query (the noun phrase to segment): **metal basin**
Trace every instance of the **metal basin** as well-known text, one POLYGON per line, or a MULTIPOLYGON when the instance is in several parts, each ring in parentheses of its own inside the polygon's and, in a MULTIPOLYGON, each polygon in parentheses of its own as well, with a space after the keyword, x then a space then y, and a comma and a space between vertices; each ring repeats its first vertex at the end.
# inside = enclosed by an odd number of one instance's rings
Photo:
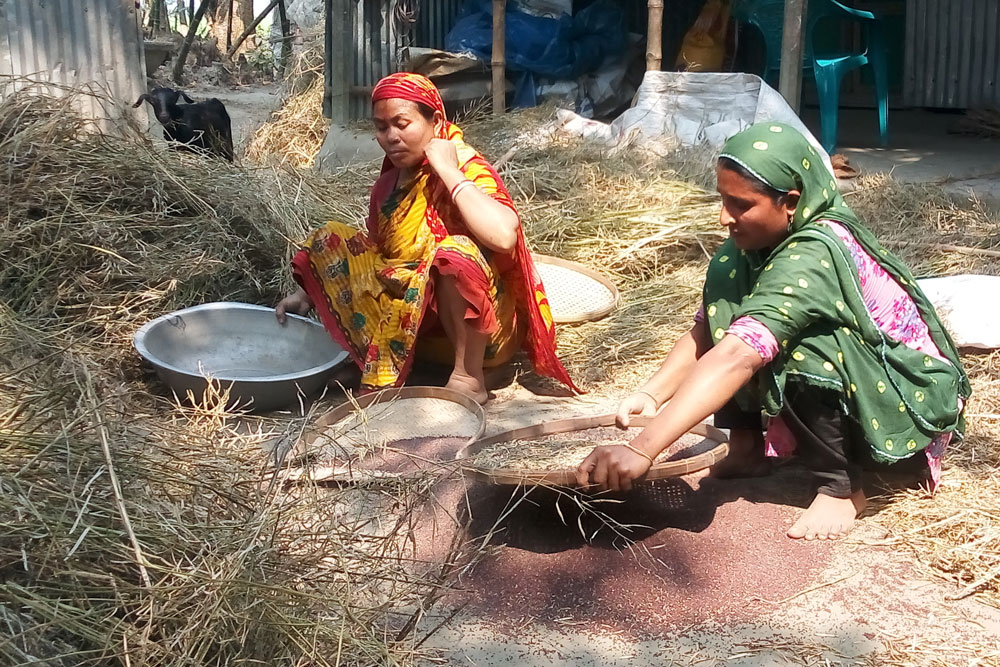
POLYGON ((299 393, 309 396, 322 388, 333 369, 348 360, 348 353, 330 337, 321 324, 303 317, 289 315, 285 325, 278 324, 273 308, 240 303, 219 302, 201 305, 177 311, 160 317, 142 326, 134 337, 134 344, 140 355, 155 367, 162 381, 179 397, 183 398, 190 389, 198 400, 207 386, 206 374, 230 390, 231 403, 257 411, 275 410, 297 402, 299 393))

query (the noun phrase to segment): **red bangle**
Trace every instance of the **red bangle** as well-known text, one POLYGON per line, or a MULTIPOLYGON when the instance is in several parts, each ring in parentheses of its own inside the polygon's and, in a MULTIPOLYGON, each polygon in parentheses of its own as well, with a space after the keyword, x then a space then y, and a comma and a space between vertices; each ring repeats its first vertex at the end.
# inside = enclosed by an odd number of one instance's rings
POLYGON ((466 178, 461 180, 451 189, 449 194, 452 199, 457 195, 458 191, 462 189, 468 185, 475 185, 472 181, 466 178))

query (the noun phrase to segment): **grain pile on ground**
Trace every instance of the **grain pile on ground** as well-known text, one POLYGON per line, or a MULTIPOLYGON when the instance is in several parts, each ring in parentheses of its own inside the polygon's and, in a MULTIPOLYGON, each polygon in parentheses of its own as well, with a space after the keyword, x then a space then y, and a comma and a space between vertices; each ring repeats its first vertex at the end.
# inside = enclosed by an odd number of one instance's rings
POLYGON ((277 484, 261 445, 279 438, 295 441, 303 420, 238 419, 220 409, 225 397, 209 395, 198 407, 175 406, 149 392, 152 375, 143 371, 131 347, 131 334, 149 318, 182 306, 223 299, 272 304, 289 286, 287 263, 293 244, 315 219, 352 214, 353 204, 323 199, 324 185, 274 170, 245 171, 228 164, 157 148, 132 127, 118 137, 85 135, 69 101, 20 94, 0 101, 0 343, 0 611, 0 664, 97 665, 401 664, 411 660, 420 643, 411 633, 417 615, 437 598, 454 553, 436 564, 415 563, 406 543, 431 481, 355 490, 277 484))
MULTIPOLYGON (((574 470, 595 447, 626 444, 639 433, 641 429, 621 430, 614 427, 598 427, 574 432, 520 439, 488 445, 476 453, 468 463, 479 467, 489 469, 503 468, 508 469, 540 471, 574 470)), ((656 459, 656 463, 679 460, 705 451, 700 445, 707 441, 701 436, 688 434, 664 449, 656 459)))

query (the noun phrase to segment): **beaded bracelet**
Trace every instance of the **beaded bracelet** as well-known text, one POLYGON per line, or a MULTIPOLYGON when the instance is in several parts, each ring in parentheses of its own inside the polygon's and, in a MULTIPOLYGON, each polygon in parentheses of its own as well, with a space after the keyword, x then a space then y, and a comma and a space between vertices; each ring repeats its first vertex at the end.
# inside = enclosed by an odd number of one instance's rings
POLYGON ((470 186, 474 186, 474 183, 468 179, 464 179, 455 185, 450 191, 450 195, 453 201, 454 201, 457 196, 457 194, 467 187, 470 186))

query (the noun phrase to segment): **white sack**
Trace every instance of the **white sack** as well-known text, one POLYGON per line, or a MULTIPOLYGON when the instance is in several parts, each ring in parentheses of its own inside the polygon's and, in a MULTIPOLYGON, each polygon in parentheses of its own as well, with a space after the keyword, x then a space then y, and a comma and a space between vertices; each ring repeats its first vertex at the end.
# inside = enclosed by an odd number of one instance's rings
POLYGON ((559 110, 558 117, 563 130, 572 134, 593 139, 614 148, 625 148, 641 139, 643 148, 664 154, 678 147, 706 144, 719 150, 727 139, 755 122, 776 121, 787 123, 802 132, 822 157, 826 166, 832 170, 828 154, 788 105, 782 96, 756 75, 740 73, 684 72, 646 72, 633 106, 609 124, 586 120, 567 110, 559 110))
POLYGON ((958 275, 944 277, 919 279, 918 284, 934 306, 946 327, 959 347, 987 349, 1000 349, 1000 308, 995 307, 1000 289, 1000 277, 981 275, 958 275))

